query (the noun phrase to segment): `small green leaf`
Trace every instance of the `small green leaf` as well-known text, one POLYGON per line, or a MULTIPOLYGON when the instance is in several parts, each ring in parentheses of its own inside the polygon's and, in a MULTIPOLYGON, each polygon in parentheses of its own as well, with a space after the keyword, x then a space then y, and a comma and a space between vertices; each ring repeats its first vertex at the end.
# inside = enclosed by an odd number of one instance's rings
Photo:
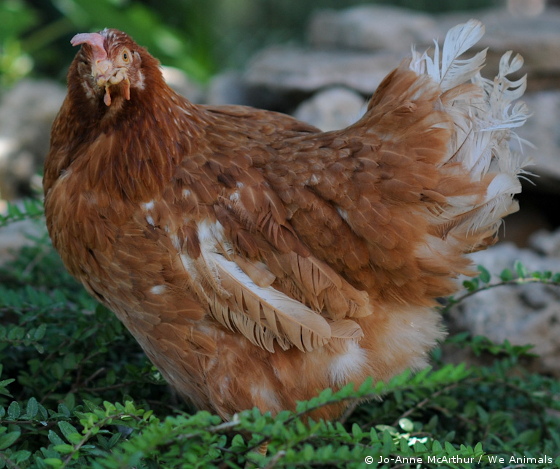
POLYGON ((79 443, 81 440, 81 436, 75 427, 68 422, 64 421, 59 421, 58 425, 62 433, 71 444, 79 443))
POLYGON ((30 451, 24 450, 19 450, 11 455, 11 459, 18 465, 26 461, 30 458, 32 453, 30 451))
POLYGON ((31 397, 28 402, 27 405, 26 409, 26 413, 29 419, 32 419, 37 415, 38 411, 38 403, 35 397, 31 397))
POLYGON ((55 445, 53 449, 63 454, 68 454, 73 452, 74 451, 74 447, 72 445, 66 444, 63 444, 59 445, 55 445))
POLYGON ((62 403, 58 405, 58 412, 69 418, 71 415, 71 413, 67 406, 63 403, 62 403))
POLYGON ((231 447, 232 449, 239 450, 243 450, 247 447, 244 441, 242 436, 240 434, 236 434, 232 440, 231 447))
POLYGON ((478 278, 472 278, 474 279, 464 281, 463 284, 463 285, 469 292, 473 292, 477 290, 479 286, 479 282, 478 278))
POLYGON ((455 448, 449 441, 445 441, 444 447, 445 445, 445 450, 450 454, 454 454, 456 453, 456 449, 455 448))
POLYGON ((48 413, 44 406, 42 404, 38 404, 38 411, 39 415, 42 420, 46 420, 48 417, 48 413))
POLYGON ((520 278, 522 279, 527 277, 528 273, 527 268, 518 260, 517 259, 514 263, 514 269, 519 277, 520 278))
POLYGON ((64 464, 63 461, 57 458, 45 458, 43 462, 55 468, 55 469, 63 467, 64 464))
POLYGON ((479 405, 476 406, 478 407, 476 407, 480 422, 484 425, 488 424, 489 418, 489 416, 486 410, 479 405))
POLYGON ((64 370, 62 366, 59 362, 55 362, 52 366, 52 373, 54 377, 58 380, 61 380, 64 375, 64 370))
POLYGON ((35 331, 34 336, 34 340, 36 340, 36 341, 40 340, 45 336, 46 330, 46 325, 47 324, 43 323, 39 325, 39 326, 35 331))
POLYGON ((0 381, 0 387, 5 387, 9 384, 10 384, 16 380, 14 379, 8 379, 0 381))
POLYGON ((107 445, 108 449, 110 449, 117 444, 117 443, 120 439, 122 435, 121 433, 115 433, 108 442, 107 445))
POLYGON ((18 429, 17 430, 6 434, 1 436, 0 439, 0 450, 2 450, 6 449, 12 445, 19 437, 21 433, 21 432, 18 427, 18 429))
POLYGON ((22 340, 25 334, 25 330, 22 327, 16 326, 10 329, 8 333, 8 339, 10 340, 17 341, 22 340))
POLYGON ((373 382, 373 378, 370 376, 368 376, 360 386, 359 389, 359 393, 362 394, 366 393, 371 390, 371 389, 373 382))
POLYGON ((68 370, 74 369, 76 367, 77 363, 77 359, 75 354, 70 352, 71 353, 66 353, 63 360, 63 367, 68 370))
POLYGON ((60 445, 65 444, 58 434, 51 430, 49 430, 48 437, 48 438, 53 445, 60 445))
POLYGON ((74 393, 69 393, 64 399, 64 404, 70 409, 74 409, 75 405, 75 397, 74 393))
POLYGON ((302 454, 304 461, 310 461, 313 459, 314 451, 312 446, 308 444, 307 443, 304 447, 302 454))
POLYGON ((13 401, 8 408, 8 418, 14 420, 18 418, 21 414, 21 409, 19 405, 16 401, 13 401))
POLYGON ((508 282, 514 279, 513 274, 511 270, 509 269, 504 269, 500 274, 500 279, 505 282, 508 282))
POLYGON ((489 283, 491 279, 491 275, 487 269, 481 265, 478 265, 477 268, 480 273, 479 276, 480 280, 484 283, 489 283))

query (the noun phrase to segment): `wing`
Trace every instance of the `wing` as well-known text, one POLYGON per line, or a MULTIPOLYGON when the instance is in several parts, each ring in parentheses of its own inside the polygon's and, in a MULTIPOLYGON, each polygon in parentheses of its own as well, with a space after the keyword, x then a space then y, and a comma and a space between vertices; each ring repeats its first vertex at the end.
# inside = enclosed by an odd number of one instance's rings
POLYGON ((269 351, 274 351, 274 342, 284 350, 293 346, 307 352, 329 343, 334 347, 342 346, 345 340, 361 338, 362 332, 357 322, 345 319, 371 314, 371 308, 366 293, 355 288, 325 262, 316 257, 299 238, 289 222, 290 211, 272 189, 255 163, 270 160, 272 148, 266 144, 280 138, 317 134, 317 129, 280 114, 238 107, 208 108, 204 137, 194 156, 187 156, 174 173, 174 185, 168 188, 162 199, 145 201, 139 213, 140 217, 159 232, 167 233, 178 259, 176 265, 188 274, 187 290, 193 292, 214 319, 227 328, 241 333, 253 343, 269 351))

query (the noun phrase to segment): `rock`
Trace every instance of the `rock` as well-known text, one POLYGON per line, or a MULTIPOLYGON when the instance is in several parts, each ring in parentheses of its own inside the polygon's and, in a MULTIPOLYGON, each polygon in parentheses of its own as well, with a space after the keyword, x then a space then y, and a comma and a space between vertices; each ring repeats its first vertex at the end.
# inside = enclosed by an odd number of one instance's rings
POLYGON ((66 89, 62 86, 50 81, 25 79, 21 81, 12 89, 4 92, 0 105, 0 198, 10 200, 22 195, 28 195, 30 191, 30 179, 43 165, 44 159, 49 149, 50 132, 52 123, 60 108, 66 94, 66 89))
MULTIPOLYGON (((505 286, 477 293, 450 311, 449 319, 451 331, 468 330, 474 335, 483 335, 498 343, 506 340, 515 345, 534 344, 533 352, 539 355, 538 368, 542 371, 560 375, 560 310, 560 291, 559 287, 540 284, 529 284, 521 286, 505 286)), ((560 266, 560 257, 543 257, 528 249, 518 249, 513 244, 504 243, 472 256, 475 263, 484 265, 492 274, 498 274, 505 268, 512 268, 514 261, 518 259, 531 271, 558 271, 560 266)), ((550 236, 556 240, 560 239, 560 231, 550 236)), ((540 243, 543 244, 544 234, 541 234, 540 243)))
MULTIPOLYGON (((5 226, 0 227, 0 266, 16 257, 21 247, 36 244, 35 239, 39 238, 45 235, 47 231, 44 218, 39 220, 29 219, 11 223, 5 226)), ((6 215, 7 211, 7 202, 0 199, 0 214, 6 215)), ((23 208, 23 203, 16 204, 23 208)))
MULTIPOLYGON (((532 114, 524 126, 517 130, 519 136, 532 142, 536 148, 525 147, 525 152, 534 156, 534 166, 530 166, 528 170, 541 176, 545 176, 554 180, 549 186, 550 190, 560 194, 560 188, 558 182, 560 178, 560 90, 555 90, 527 94, 523 99, 529 107, 532 114)), ((546 184, 540 180, 536 180, 537 185, 546 184)))
POLYGON ((485 11, 453 13, 439 16, 437 23, 436 37, 442 39, 449 28, 473 17, 481 20, 485 26, 486 33, 477 45, 475 50, 489 48, 488 65, 484 76, 491 76, 497 72, 499 59, 505 51, 511 50, 524 56, 525 64, 521 72, 529 75, 529 90, 535 90, 553 87, 557 89, 560 77, 560 8, 549 8, 540 15, 536 16, 520 16, 514 15, 506 9, 499 8, 485 11))
POLYGON ((308 35, 311 46, 317 49, 371 51, 381 50, 408 53, 412 44, 420 50, 430 46, 434 38, 441 44, 449 28, 473 18, 481 19, 486 28, 486 34, 472 51, 489 48, 488 65, 484 74, 491 77, 497 72, 500 57, 509 49, 524 56, 525 65, 521 73, 528 73, 531 78, 529 85, 530 90, 557 88, 560 75, 560 8, 550 8, 544 10, 540 4, 535 8, 527 8, 529 2, 508 9, 504 8, 487 9, 475 12, 455 12, 433 16, 391 6, 369 5, 354 7, 339 11, 329 10, 320 10, 311 19, 308 35))
POLYGON ((396 67, 404 57, 408 56, 412 43, 420 50, 431 47, 434 37, 442 43, 449 28, 474 16, 482 20, 486 27, 486 34, 472 52, 489 47, 488 65, 483 72, 484 77, 492 77, 497 73, 499 60, 505 51, 514 50, 524 56, 525 65, 519 75, 526 73, 530 74, 529 89, 536 90, 558 86, 560 79, 560 10, 550 9, 541 15, 530 17, 513 15, 505 9, 484 10, 479 12, 463 12, 432 16, 388 6, 367 5, 339 11, 327 10, 320 11, 313 16, 309 28, 309 48, 283 47, 277 46, 265 49, 254 58, 243 78, 248 87, 261 87, 270 91, 282 93, 295 92, 312 93, 322 88, 334 86, 345 86, 366 95, 373 93, 384 76, 396 67))
POLYGON ((548 0, 507 0, 507 6, 508 10, 513 16, 522 17, 530 17, 537 16, 543 13, 545 9, 548 0))
POLYGON ((310 93, 325 87, 336 86, 344 86, 365 94, 372 94, 385 76, 399 64, 405 53, 384 52, 372 53, 352 51, 321 51, 291 47, 281 47, 275 46, 266 49, 259 53, 251 63, 245 76, 246 83, 251 86, 261 87, 284 92, 297 91, 310 93))
POLYGON ((346 88, 340 87, 333 87, 319 92, 299 106, 294 113, 294 117, 300 120, 311 124, 324 131, 336 130, 344 128, 356 122, 361 116, 365 110, 366 102, 360 94, 346 88))
POLYGON ((163 76, 167 84, 176 92, 194 103, 200 103, 205 102, 205 97, 203 89, 189 78, 188 75, 181 70, 170 66, 163 66, 162 69, 163 76))
POLYGON ((46 232, 45 221, 43 218, 41 221, 35 220, 24 220, 11 223, 4 227, 0 227, 0 265, 1 265, 17 256, 22 247, 36 244, 35 239, 42 237, 46 232))
MULTIPOLYGON (((560 229, 552 233, 545 230, 540 230, 532 234, 532 235, 529 239, 529 244, 532 249, 542 255, 560 258, 560 229)), ((555 268, 560 271, 560 265, 555 268)))
POLYGON ((226 105, 230 104, 245 105, 251 105, 251 100, 250 93, 241 73, 234 71, 229 71, 216 75, 211 81, 208 90, 206 103, 214 105, 226 105))
POLYGON ((310 44, 314 47, 332 49, 386 50, 404 53, 410 51, 412 44, 423 45, 431 43, 436 23, 435 19, 430 15, 396 7, 376 5, 364 5, 346 9, 341 11, 327 10, 320 10, 312 16, 308 32, 310 44))

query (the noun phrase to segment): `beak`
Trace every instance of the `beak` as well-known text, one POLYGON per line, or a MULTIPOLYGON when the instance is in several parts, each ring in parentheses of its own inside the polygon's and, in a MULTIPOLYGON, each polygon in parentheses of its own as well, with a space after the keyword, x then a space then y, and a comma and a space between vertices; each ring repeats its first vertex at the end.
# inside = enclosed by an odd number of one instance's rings
POLYGON ((124 92, 126 100, 130 100, 130 82, 124 69, 120 68, 114 68, 112 62, 107 59, 97 59, 92 66, 92 74, 98 86, 105 87, 104 103, 108 106, 110 106, 112 102, 110 92, 110 88, 112 85, 116 85, 122 82, 124 83, 124 92))

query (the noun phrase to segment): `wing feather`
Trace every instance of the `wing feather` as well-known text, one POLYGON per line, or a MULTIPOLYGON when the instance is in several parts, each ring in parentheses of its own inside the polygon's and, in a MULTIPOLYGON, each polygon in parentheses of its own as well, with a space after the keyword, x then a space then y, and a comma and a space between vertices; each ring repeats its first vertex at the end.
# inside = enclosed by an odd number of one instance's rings
POLYGON ((242 315, 251 320, 255 326, 268 329, 277 337, 285 339, 302 351, 310 351, 323 345, 331 338, 331 329, 328 323, 322 316, 295 300, 271 287, 264 288, 259 286, 234 262, 215 252, 203 252, 206 262, 215 269, 220 288, 232 294, 230 300, 233 304, 226 313, 223 306, 216 308, 218 313, 215 317, 227 327, 233 330, 232 323, 236 325, 243 324, 242 328, 236 327, 247 337, 255 340, 256 328, 251 326, 246 319, 241 320, 238 316, 242 315))

